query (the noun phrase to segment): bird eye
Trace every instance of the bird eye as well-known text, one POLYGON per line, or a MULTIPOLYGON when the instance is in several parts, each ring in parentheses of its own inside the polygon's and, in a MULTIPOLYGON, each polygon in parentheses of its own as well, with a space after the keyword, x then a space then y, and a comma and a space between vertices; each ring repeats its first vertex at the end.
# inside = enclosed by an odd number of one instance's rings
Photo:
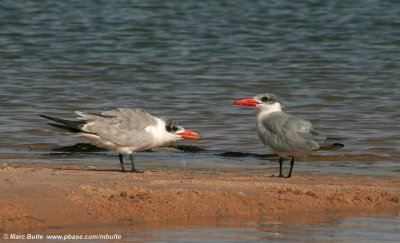
POLYGON ((265 96, 261 98, 262 103, 263 102, 267 102, 271 100, 267 97, 265 96))
POLYGON ((167 132, 171 132, 170 133, 172 132, 176 132, 178 130, 177 126, 169 126, 171 125, 168 126, 167 124, 166 128, 167 132))

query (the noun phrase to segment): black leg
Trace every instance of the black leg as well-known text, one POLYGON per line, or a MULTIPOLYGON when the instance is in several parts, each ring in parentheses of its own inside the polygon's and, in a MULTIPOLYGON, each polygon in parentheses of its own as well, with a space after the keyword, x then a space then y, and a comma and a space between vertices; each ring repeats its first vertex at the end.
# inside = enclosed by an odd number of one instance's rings
MULTIPOLYGON (((284 177, 282 173, 282 169, 283 159, 281 156, 279 159, 279 173, 278 177, 283 178, 284 177)), ((273 177, 275 177, 275 175, 270 176, 273 177)))
POLYGON ((285 178, 291 178, 291 176, 294 164, 294 157, 292 157, 290 164, 291 168, 290 166, 290 169, 288 176, 285 178))
POLYGON ((119 154, 119 158, 121 166, 122 172, 125 172, 126 171, 123 163, 123 155, 121 154, 119 154))
POLYGON ((131 162, 132 168, 131 167, 131 172, 139 173, 143 173, 143 171, 138 170, 135 168, 134 159, 133 161, 133 156, 131 153, 129 156, 131 162))
POLYGON ((284 158, 280 157, 279 162, 279 176, 277 177, 284 177, 282 173, 282 169, 283 159, 284 158))

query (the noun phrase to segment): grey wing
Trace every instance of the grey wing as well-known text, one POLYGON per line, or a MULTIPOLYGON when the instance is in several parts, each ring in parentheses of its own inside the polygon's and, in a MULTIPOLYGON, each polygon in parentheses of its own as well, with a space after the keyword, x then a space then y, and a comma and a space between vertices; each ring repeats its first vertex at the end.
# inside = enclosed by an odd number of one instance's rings
POLYGON ((313 130, 311 122, 282 112, 270 116, 263 120, 262 123, 265 128, 267 139, 270 139, 267 142, 269 146, 278 151, 293 151, 305 149, 310 149, 314 150, 319 148, 319 142, 326 139, 326 137, 313 130))
POLYGON ((118 122, 121 129, 138 130, 142 130, 148 126, 155 126, 157 123, 157 118, 142 109, 128 108, 118 108, 115 110, 104 111, 100 113, 104 116, 113 117, 113 122, 118 122))
POLYGON ((120 145, 129 146, 136 146, 139 144, 143 144, 149 141, 152 135, 145 130, 146 127, 151 126, 157 126, 157 118, 148 113, 142 109, 124 108, 118 108, 114 110, 104 111, 99 114, 95 114, 86 112, 75 112, 80 116, 79 118, 87 121, 86 125, 83 128, 84 131, 94 133, 104 140, 113 142, 120 145))
POLYGON ((319 142, 327 139, 327 137, 326 136, 319 133, 313 129, 311 122, 308 121, 294 116, 289 115, 291 116, 289 123, 288 121, 289 126, 293 126, 293 127, 298 129, 298 134, 305 139, 318 141, 319 142))

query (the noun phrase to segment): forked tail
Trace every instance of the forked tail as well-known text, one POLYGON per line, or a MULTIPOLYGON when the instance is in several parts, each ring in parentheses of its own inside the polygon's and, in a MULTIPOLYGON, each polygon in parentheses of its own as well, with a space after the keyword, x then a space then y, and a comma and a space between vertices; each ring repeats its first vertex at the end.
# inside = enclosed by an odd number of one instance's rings
POLYGON ((84 121, 72 121, 56 118, 44 115, 38 115, 49 120, 56 122, 57 123, 48 123, 48 125, 66 130, 73 133, 85 132, 86 133, 85 131, 81 130, 83 126, 86 122, 84 121))

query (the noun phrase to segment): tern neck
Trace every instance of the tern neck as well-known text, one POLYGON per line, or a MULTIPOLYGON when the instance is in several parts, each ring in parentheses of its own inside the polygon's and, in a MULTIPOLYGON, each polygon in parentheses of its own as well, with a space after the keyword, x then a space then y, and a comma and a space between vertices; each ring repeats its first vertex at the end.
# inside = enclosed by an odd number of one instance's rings
POLYGON ((257 105, 257 109, 259 114, 261 113, 265 115, 271 113, 279 111, 282 111, 282 107, 280 103, 276 103, 272 104, 263 104, 257 105))

